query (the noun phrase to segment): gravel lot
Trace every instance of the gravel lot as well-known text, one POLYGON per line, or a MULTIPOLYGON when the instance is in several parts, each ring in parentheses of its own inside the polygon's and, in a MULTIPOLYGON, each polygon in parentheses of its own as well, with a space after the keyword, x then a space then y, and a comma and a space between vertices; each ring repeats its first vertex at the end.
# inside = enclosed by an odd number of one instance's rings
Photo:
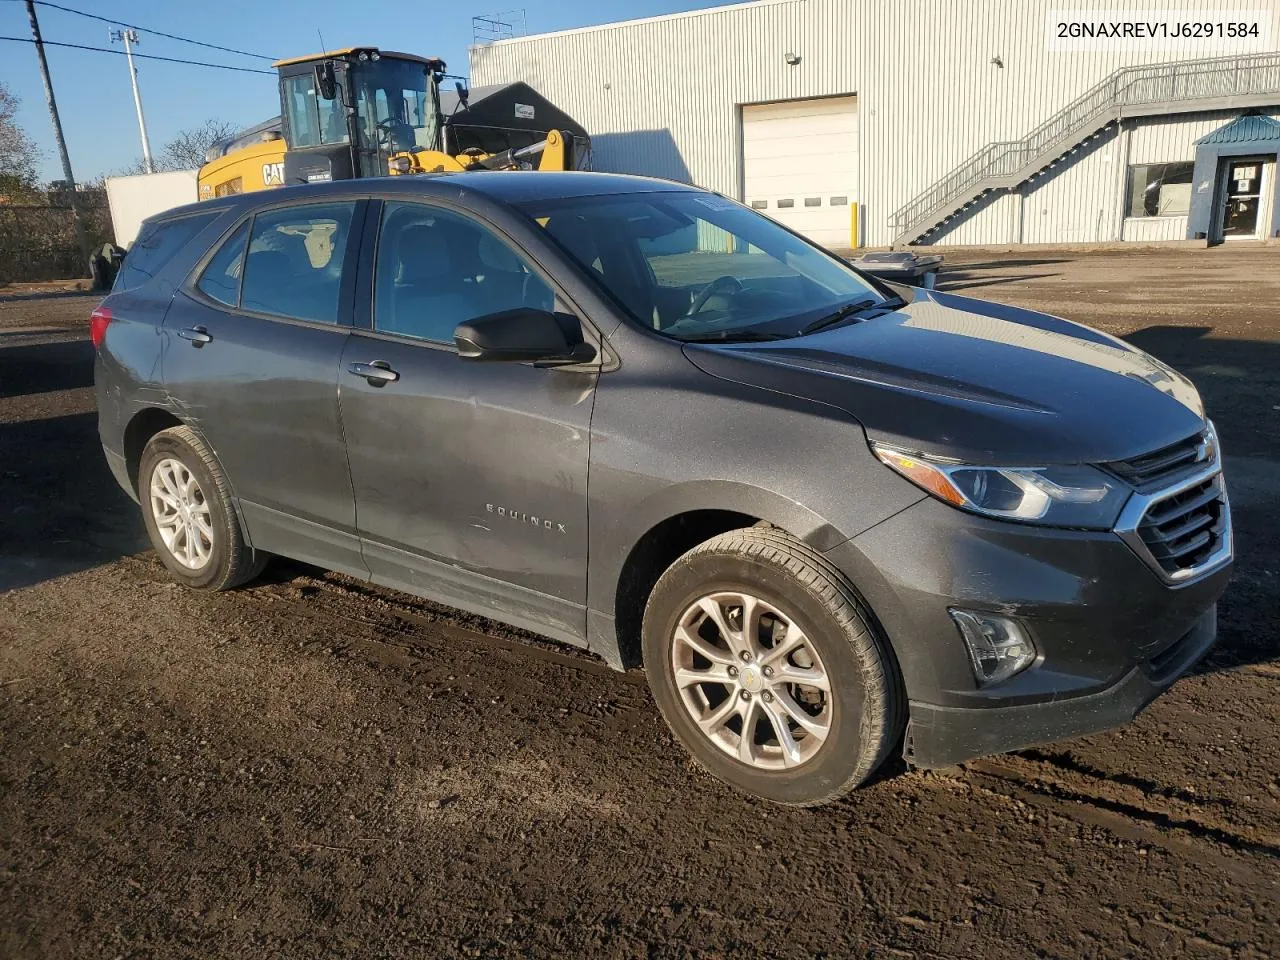
POLYGON ((1051 311, 1122 335, 1185 371, 1200 385, 1223 438, 1237 531, 1238 571, 1221 608, 1222 639, 1207 661, 1126 729, 927 775, 896 768, 852 797, 816 812, 778 808, 734 793, 695 768, 665 730, 639 673, 616 675, 591 657, 407 597, 282 560, 247 589, 211 596, 174 587, 147 548, 136 508, 111 481, 97 443, 86 323, 93 297, 0 294, 0 957, 476 957, 481 956, 1274 957, 1280 954, 1280 434, 1280 248, 1164 252, 949 254, 943 287, 1051 311))

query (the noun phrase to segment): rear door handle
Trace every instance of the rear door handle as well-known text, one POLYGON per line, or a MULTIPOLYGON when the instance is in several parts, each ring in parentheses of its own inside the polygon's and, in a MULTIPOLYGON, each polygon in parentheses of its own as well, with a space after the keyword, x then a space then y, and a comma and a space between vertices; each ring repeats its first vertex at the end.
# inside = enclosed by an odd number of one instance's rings
POLYGON ((355 362, 350 363, 348 367, 349 373, 366 379, 371 386, 381 387, 388 383, 398 381, 400 374, 392 369, 387 361, 377 360, 369 363, 355 362))
POLYGON ((194 347, 200 347, 207 343, 211 342, 213 338, 204 326, 193 326, 195 327, 183 329, 178 331, 178 336, 191 342, 194 347))

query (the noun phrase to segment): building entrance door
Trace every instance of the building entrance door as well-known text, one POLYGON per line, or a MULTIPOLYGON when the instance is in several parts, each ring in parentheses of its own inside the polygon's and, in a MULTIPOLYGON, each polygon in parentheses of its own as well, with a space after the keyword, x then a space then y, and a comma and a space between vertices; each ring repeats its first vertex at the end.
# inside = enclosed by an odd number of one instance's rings
POLYGON ((1223 240, 1244 239, 1260 239, 1265 226, 1266 212, 1262 201, 1269 178, 1271 162, 1260 158, 1246 159, 1230 159, 1223 162, 1224 188, 1222 193, 1223 201, 1218 214, 1219 236, 1223 240))

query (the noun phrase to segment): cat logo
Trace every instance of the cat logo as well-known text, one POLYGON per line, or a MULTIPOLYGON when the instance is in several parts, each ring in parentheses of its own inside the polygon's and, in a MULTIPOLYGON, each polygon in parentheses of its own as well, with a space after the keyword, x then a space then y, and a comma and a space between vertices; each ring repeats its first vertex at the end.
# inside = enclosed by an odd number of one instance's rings
POLYGON ((264 163, 262 167, 262 178, 264 186, 269 187, 283 185, 284 181, 284 162, 275 162, 273 163, 264 163))

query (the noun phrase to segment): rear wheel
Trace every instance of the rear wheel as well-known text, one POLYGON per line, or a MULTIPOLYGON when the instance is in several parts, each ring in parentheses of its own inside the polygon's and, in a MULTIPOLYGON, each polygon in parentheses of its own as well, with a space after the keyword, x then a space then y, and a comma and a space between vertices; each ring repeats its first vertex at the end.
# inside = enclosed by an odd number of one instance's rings
POLYGON ((643 628, 644 660, 654 697, 677 737, 711 773, 739 788, 784 804, 813 805, 833 800, 868 779, 901 735, 905 706, 893 654, 877 634, 847 581, 824 557, 801 542, 772 528, 751 528, 724 533, 685 554, 659 579, 647 604, 643 628))
POLYGON ((228 483, 211 451, 190 428, 183 426, 160 431, 149 441, 141 458, 138 477, 139 500, 149 537, 162 562, 178 581, 197 589, 221 590, 235 587, 259 575, 268 556, 247 546, 232 503, 228 483))

